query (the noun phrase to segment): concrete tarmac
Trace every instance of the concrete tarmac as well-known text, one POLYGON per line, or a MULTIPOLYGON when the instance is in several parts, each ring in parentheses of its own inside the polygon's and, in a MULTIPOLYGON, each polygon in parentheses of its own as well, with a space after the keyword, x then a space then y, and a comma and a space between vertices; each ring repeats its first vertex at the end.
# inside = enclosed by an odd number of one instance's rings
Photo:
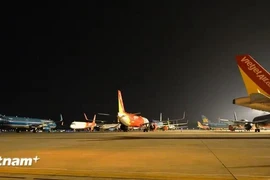
POLYGON ((255 179, 253 180, 266 179, 270 180, 270 133, 263 131, 259 133, 249 132, 222 132, 210 131, 182 130, 184 131, 152 132, 145 133, 141 132, 135 132, 73 133, 0 133, 1 138, 0 155, 2 158, 7 157, 32 157, 37 156, 41 159, 30 167, 20 167, 0 166, 0 179, 24 179, 49 180, 90 179, 156 179, 166 179, 170 180, 175 179, 217 180, 222 179, 240 180, 255 179))

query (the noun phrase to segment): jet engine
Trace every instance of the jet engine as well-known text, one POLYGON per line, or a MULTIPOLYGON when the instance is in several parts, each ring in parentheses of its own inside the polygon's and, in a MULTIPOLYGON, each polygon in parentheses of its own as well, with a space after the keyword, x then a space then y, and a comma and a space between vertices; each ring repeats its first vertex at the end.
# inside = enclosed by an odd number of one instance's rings
POLYGON ((252 126, 252 124, 250 123, 245 124, 244 126, 247 131, 251 130, 252 126))

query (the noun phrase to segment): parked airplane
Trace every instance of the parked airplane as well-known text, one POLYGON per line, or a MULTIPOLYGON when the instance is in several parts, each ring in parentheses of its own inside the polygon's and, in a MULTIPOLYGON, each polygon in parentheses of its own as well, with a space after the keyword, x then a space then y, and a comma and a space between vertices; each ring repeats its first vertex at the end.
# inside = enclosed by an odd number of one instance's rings
POLYGON ((164 129, 165 126, 167 126, 166 130, 167 129, 176 129, 182 126, 184 126, 188 125, 188 120, 185 122, 178 122, 184 120, 185 118, 185 113, 184 111, 183 116, 181 119, 171 119, 170 121, 169 117, 167 121, 164 121, 162 118, 162 113, 160 113, 160 119, 158 120, 152 120, 151 126, 151 130, 162 129, 164 129))
MULTIPOLYGON (((81 129, 88 129, 92 131, 94 130, 94 127, 96 127, 96 113, 93 118, 93 121, 91 122, 73 121, 69 127, 75 131, 81 129)), ((88 121, 88 119, 85 113, 84 114, 85 117, 88 121)))
POLYGON ((137 115, 132 113, 127 113, 125 110, 123 101, 122 97, 121 92, 122 91, 118 90, 118 111, 117 118, 119 122, 120 124, 121 122, 120 129, 122 130, 126 132, 127 132, 129 127, 140 127, 145 126, 144 131, 144 132, 148 132, 149 126, 149 121, 147 118, 140 116, 137 115))
POLYGON ((204 125, 200 123, 202 122, 197 121, 198 126, 196 126, 200 129, 206 130, 210 130, 210 127, 208 125, 204 125))
MULTIPOLYGON (((262 67, 255 59, 253 59, 250 55, 246 54, 247 55, 237 55, 236 58, 238 67, 244 83, 247 91, 248 96, 239 98, 233 99, 233 104, 250 108, 263 111, 270 112, 270 76, 269 72, 262 67)), ((254 118, 252 122, 256 126, 255 132, 260 132, 260 128, 270 128, 270 114, 266 115, 260 116, 254 118)))
POLYGON ((228 126, 232 124, 231 122, 227 122, 217 123, 210 122, 206 116, 202 115, 201 118, 202 116, 203 125, 205 125, 209 127, 211 129, 227 129, 230 127, 228 126))
POLYGON ((56 123, 61 122, 61 125, 63 125, 63 118, 61 114, 60 115, 60 121, 57 122, 57 121, 42 119, 36 118, 20 117, 16 116, 10 116, 0 115, 0 129, 15 129, 17 133, 18 132, 24 131, 28 130, 34 132, 34 133, 40 130, 51 132, 51 130, 56 128, 56 123))
MULTIPOLYGON (((105 121, 96 120, 96 121, 100 121, 102 123, 98 123, 96 126, 100 129, 99 130, 105 131, 103 130, 118 130, 120 128, 120 124, 118 123, 110 123, 108 124, 104 123, 105 121)), ((88 121, 89 121, 89 120, 86 114, 84 112, 85 120, 88 121)), ((110 114, 101 113, 97 113, 100 115, 104 115, 106 116, 110 114)))
POLYGON ((232 126, 228 128, 230 129, 234 130, 233 131, 237 129, 241 130, 245 130, 250 131, 253 127, 253 126, 252 122, 246 119, 242 119, 238 120, 236 112, 234 112, 234 120, 228 119, 223 119, 219 118, 220 121, 226 122, 230 122, 233 123, 229 126, 232 126))

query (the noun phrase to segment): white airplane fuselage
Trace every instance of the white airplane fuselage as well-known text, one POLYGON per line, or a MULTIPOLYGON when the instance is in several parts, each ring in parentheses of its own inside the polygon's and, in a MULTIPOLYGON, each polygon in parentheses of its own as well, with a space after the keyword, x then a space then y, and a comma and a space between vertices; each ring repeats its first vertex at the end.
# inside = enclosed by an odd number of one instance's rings
POLYGON ((91 128, 93 125, 94 127, 97 125, 90 122, 85 122, 73 121, 70 126, 71 129, 84 129, 91 128))

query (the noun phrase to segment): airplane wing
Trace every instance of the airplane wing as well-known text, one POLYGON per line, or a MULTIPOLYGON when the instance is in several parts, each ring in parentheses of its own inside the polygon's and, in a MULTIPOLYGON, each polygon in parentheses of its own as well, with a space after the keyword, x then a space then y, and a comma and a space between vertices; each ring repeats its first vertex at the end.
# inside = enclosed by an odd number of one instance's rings
POLYGON ((188 124, 188 119, 187 122, 180 123, 172 124, 173 125, 179 126, 183 126, 188 124))
POLYGON ((94 120, 97 122, 103 123, 108 121, 102 120, 94 120))
POLYGON ((183 120, 184 119, 168 119, 170 120, 165 121, 170 123, 173 124, 187 124, 188 122, 188 120, 185 121, 187 122, 183 122, 183 120), (181 121, 182 121, 182 122, 178 122, 181 121))
POLYGON ((233 122, 235 120, 227 119, 223 119, 219 118, 218 120, 225 122, 233 122))
POLYGON ((268 122, 270 120, 266 119, 262 119, 264 120, 257 120, 249 123, 257 124, 258 123, 268 122))

